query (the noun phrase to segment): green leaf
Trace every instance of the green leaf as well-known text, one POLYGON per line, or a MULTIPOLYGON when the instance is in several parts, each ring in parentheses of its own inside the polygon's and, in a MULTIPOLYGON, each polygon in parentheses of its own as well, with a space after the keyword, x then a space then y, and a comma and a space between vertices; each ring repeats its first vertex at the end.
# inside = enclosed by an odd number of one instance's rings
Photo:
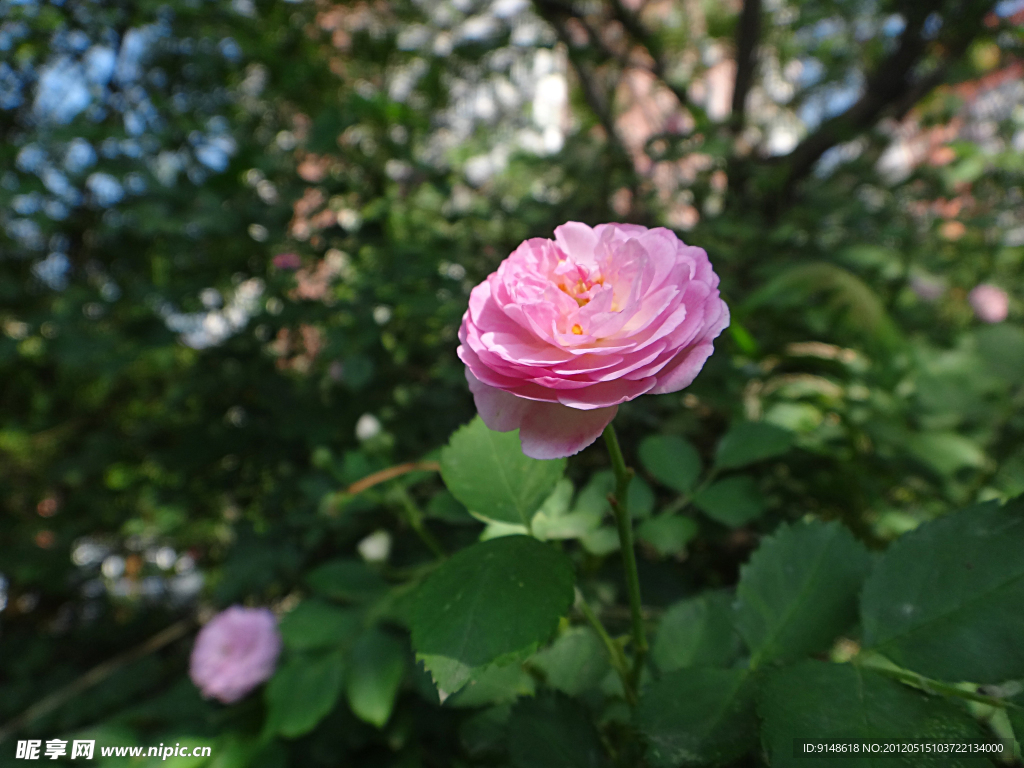
POLYGON ((607 495, 615 490, 615 480, 614 473, 610 470, 600 470, 592 475, 578 495, 573 508, 573 512, 591 513, 597 515, 599 519, 610 513, 611 509, 607 495))
POLYGON ((1015 739, 1019 745, 1024 745, 1024 693, 1019 693, 1009 701, 1016 706, 1007 707, 1005 711, 1008 719, 1015 739))
POLYGON ((980 468, 985 464, 986 458, 981 448, 973 441, 961 435, 950 432, 930 432, 910 435, 907 440, 907 447, 915 457, 939 474, 945 476, 952 475, 962 468, 980 468))
POLYGON ((581 539, 581 543, 585 550, 591 554, 599 556, 603 556, 619 550, 620 544, 617 528, 610 526, 604 526, 587 534, 581 539))
POLYGON ((656 499, 653 491, 645 479, 639 476, 634 476, 629 484, 627 495, 630 514, 636 519, 648 518, 654 509, 656 499))
POLYGON ((341 691, 344 669, 344 662, 340 651, 322 655, 297 654, 291 657, 275 674, 266 687, 265 694, 268 710, 265 728, 268 733, 277 733, 288 738, 300 736, 312 730, 333 708, 341 691))
POLYGON ((406 670, 407 654, 406 645, 394 636, 375 627, 360 636, 352 650, 349 662, 349 672, 346 682, 346 694, 349 705, 355 715, 364 721, 379 728, 383 727, 390 718, 406 670))
POLYGON ((570 511, 574 489, 571 479, 562 479, 556 485, 554 490, 533 517, 532 524, 533 535, 542 540, 581 538, 600 525, 602 513, 590 510, 570 511))
POLYGON ((462 550, 441 565, 419 588, 411 617, 413 647, 431 673, 443 695, 452 693, 468 681, 472 669, 512 657, 529 653, 553 634, 560 618, 569 610, 574 598, 574 575, 571 561, 554 547, 525 536, 514 535, 479 543, 462 550))
POLYGON ((459 729, 459 739, 467 754, 475 760, 490 757, 501 757, 506 750, 507 735, 506 731, 507 723, 511 713, 511 704, 501 704, 482 710, 463 721, 459 729))
POLYGON ((674 768, 681 765, 716 765, 736 760, 754 748, 757 741, 757 725, 751 677, 747 671, 698 668, 672 671, 642 691, 635 717, 636 725, 648 740, 648 761, 656 768, 674 768))
POLYGON ((307 575, 306 582, 312 590, 328 598, 354 602, 363 602, 377 596, 386 589, 387 585, 377 573, 368 568, 364 562, 353 559, 337 559, 317 567, 307 575))
POLYGON ((1009 323, 999 323, 980 330, 975 334, 978 350, 982 358, 994 374, 1010 382, 1018 382, 1024 379, 1024 330, 1017 326, 1009 323))
POLYGON ((446 490, 442 490, 430 498, 425 510, 426 515, 432 518, 442 520, 447 523, 461 525, 479 523, 468 512, 465 507, 454 498, 451 493, 446 490))
POLYGON ((441 475, 449 491, 473 513, 486 520, 524 525, 528 526, 533 515, 552 491, 564 472, 566 463, 564 459, 545 461, 532 459, 522 453, 517 431, 502 433, 489 430, 480 418, 476 417, 472 422, 456 431, 441 453, 441 475))
POLYGON ((600 639, 591 627, 575 626, 565 631, 548 647, 541 650, 530 659, 530 663, 543 672, 548 685, 571 696, 577 696, 599 685, 610 669, 606 652, 600 639))
POLYGON ((740 652, 740 640, 733 625, 732 596, 725 592, 711 592, 673 604, 662 616, 652 647, 651 659, 660 671, 669 672, 677 669, 700 666, 728 668, 738 657, 740 652))
POLYGON ((484 530, 480 536, 480 541, 485 541, 501 537, 516 535, 529 535, 530 531, 524 525, 495 522, 491 522, 486 525, 484 530))
POLYGON ((870 565, 870 557, 865 548, 838 522, 814 522, 782 526, 771 536, 763 540, 747 565, 742 568, 737 592, 736 625, 751 651, 753 666, 769 661, 786 661, 823 650, 856 621, 858 595, 870 565))
POLYGON ((689 441, 681 437, 672 435, 652 435, 640 442, 638 453, 640 462, 647 472, 664 485, 680 493, 690 492, 700 473, 702 466, 699 454, 689 441))
POLYGON ((563 516, 569 513, 575 489, 573 482, 567 478, 562 478, 556 484, 552 492, 538 509, 537 515, 544 515, 551 518, 563 516))
POLYGON ((582 538, 598 528, 600 524, 600 518, 588 512, 575 512, 554 518, 550 518, 540 512, 534 517, 532 527, 533 534, 540 540, 558 540, 582 538))
POLYGON ((899 338, 898 330, 887 312, 883 301, 872 287, 848 270, 829 262, 813 262, 802 264, 783 270, 747 298, 740 310, 744 315, 761 306, 770 305, 781 308, 798 306, 805 307, 813 300, 820 304, 819 296, 828 296, 828 305, 839 319, 853 331, 870 334, 881 345, 891 347, 899 338))
POLYGON ((510 759, 513 768, 599 768, 606 763, 598 734, 587 712, 575 701, 558 694, 543 694, 536 698, 522 699, 514 706, 508 723, 510 759))
POLYGON ((731 528, 740 527, 759 517, 765 510, 764 502, 753 478, 744 476, 726 478, 717 482, 700 491, 694 498, 694 504, 711 518, 731 528))
POLYGON ((489 666, 474 671, 468 683, 446 701, 449 706, 466 708, 511 702, 522 696, 532 696, 536 690, 535 680, 523 668, 521 664, 514 663, 502 666, 489 666))
POLYGON ((721 440, 717 449, 715 465, 717 469, 733 469, 778 456, 788 451, 792 445, 794 437, 792 433, 775 425, 764 422, 741 422, 731 427, 721 440))
MULTIPOLYGON (((859 743, 870 740, 959 742, 984 738, 982 730, 960 706, 948 700, 928 695, 851 664, 834 664, 810 660, 770 672, 762 685, 758 699, 758 710, 763 720, 762 739, 771 767, 832 765, 838 761, 829 756, 818 760, 794 757, 794 741, 798 739, 823 743, 850 739, 859 743)), ((917 755, 903 761, 898 758, 847 756, 837 762, 852 768, 890 766, 931 766, 992 765, 986 759, 972 761, 952 756, 937 755, 924 761, 917 755)))
POLYGON ((246 768, 252 764, 256 755, 260 752, 264 745, 256 738, 243 737, 235 733, 229 732, 222 737, 212 749, 212 758, 208 764, 208 768, 246 768))
POLYGON ((990 684, 1024 676, 1024 570, 1024 496, 1000 507, 994 502, 976 505, 924 525, 896 540, 881 558, 866 583, 862 601, 864 643, 900 665, 932 678, 990 684))
POLYGON ((638 538, 653 547, 660 555, 665 556, 677 554, 683 551, 688 543, 697 535, 699 528, 697 523, 691 518, 680 515, 666 515, 650 518, 642 522, 637 531, 638 538))
POLYGON ((305 600, 282 618, 279 625, 279 630, 285 646, 293 650, 307 650, 340 646, 348 644, 361 629, 362 621, 359 611, 339 607, 319 599, 314 598, 305 600))

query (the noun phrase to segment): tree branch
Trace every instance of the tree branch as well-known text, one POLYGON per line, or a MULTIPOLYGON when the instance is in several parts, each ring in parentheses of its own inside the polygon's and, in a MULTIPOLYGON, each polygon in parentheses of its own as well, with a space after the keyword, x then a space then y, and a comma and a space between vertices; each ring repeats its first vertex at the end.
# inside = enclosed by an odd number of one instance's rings
POLYGON ((950 64, 962 55, 982 28, 984 18, 994 5, 990 2, 970 2, 958 18, 946 18, 944 26, 953 32, 944 42, 945 54, 942 61, 932 72, 914 81, 912 77, 928 44, 921 33, 929 9, 915 4, 896 49, 869 78, 864 95, 845 112, 822 123, 814 133, 807 137, 788 155, 776 161, 788 166, 783 185, 783 197, 788 196, 797 182, 807 176, 819 158, 829 149, 871 127, 887 112, 900 119, 923 97, 944 80, 950 64))
POLYGON ((195 627, 195 620, 188 618, 176 622, 140 645, 94 667, 68 685, 48 695, 0 728, 0 743, 5 741, 17 732, 37 719, 52 712, 70 700, 109 677, 122 668, 158 650, 188 634, 195 627))
POLYGON ((909 19, 901 37, 898 49, 889 56, 869 79, 864 95, 845 112, 822 123, 814 133, 807 137, 788 155, 780 160, 788 166, 784 187, 785 192, 790 191, 794 184, 808 174, 816 162, 828 149, 862 131, 877 121, 887 106, 896 101, 903 99, 912 86, 909 80, 910 73, 925 47, 925 41, 921 35, 924 19, 919 13, 915 18, 909 19))
POLYGON ((600 93, 595 82, 596 78, 588 68, 575 47, 565 25, 566 18, 575 16, 570 10, 555 0, 535 0, 534 4, 542 18, 550 24, 555 31, 559 39, 567 48, 569 59, 577 75, 585 99, 607 134, 610 143, 623 157, 627 154, 616 127, 610 104, 600 93))
POLYGON ((738 22, 736 41, 736 72, 733 92, 730 125, 734 133, 739 133, 744 126, 746 99, 752 84, 756 60, 755 51, 761 34, 762 12, 762 0, 745 0, 738 22))
POLYGON ((703 110, 691 103, 685 87, 675 85, 669 81, 666 75, 666 66, 664 60, 664 53, 659 40, 644 27, 638 16, 629 9, 619 0, 610 0, 613 14, 635 41, 644 46, 650 55, 652 62, 651 72, 673 93, 679 102, 681 107, 688 109, 698 121, 707 121, 707 117, 703 110))

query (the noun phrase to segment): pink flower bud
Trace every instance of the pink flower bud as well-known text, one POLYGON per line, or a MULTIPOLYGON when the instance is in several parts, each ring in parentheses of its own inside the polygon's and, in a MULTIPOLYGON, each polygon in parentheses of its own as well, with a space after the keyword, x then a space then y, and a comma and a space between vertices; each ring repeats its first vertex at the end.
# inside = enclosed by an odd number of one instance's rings
POLYGON ((729 310, 717 291, 719 282, 703 249, 686 245, 669 229, 620 224, 587 225, 571 221, 555 229, 555 240, 536 238, 523 242, 488 278, 473 289, 459 333, 459 353, 479 413, 489 428, 498 431, 518 430, 525 455, 545 460, 572 455, 594 442, 615 415, 619 404, 647 393, 675 393, 692 383, 713 350, 712 342, 729 324, 729 310))
POLYGON ((1001 289, 991 284, 979 284, 969 293, 968 298, 977 318, 987 323, 998 323, 1004 321, 1008 315, 1009 301, 1007 293, 1001 289))
POLYGON ((236 702, 257 686, 272 677, 281 645, 274 614, 266 608, 250 609, 239 606, 232 606, 217 615, 204 626, 197 636, 190 662, 190 677, 206 698, 215 698, 226 704, 236 702))

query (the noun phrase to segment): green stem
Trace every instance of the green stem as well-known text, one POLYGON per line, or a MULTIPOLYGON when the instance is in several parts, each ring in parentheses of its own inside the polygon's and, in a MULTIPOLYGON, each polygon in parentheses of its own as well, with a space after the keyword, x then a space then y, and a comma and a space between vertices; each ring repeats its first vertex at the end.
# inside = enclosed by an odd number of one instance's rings
POLYGON ((604 645, 611 664, 620 677, 626 698, 631 707, 637 703, 637 696, 627 660, 620 644, 612 638, 591 608, 581 593, 577 590, 576 599, 582 613, 588 622, 598 635, 604 645))
POLYGON ((440 543, 426 527, 423 521, 424 515, 409 493, 403 488, 398 488, 395 492, 401 505, 406 521, 421 540, 438 559, 445 559, 447 555, 440 543))
POLYGON ((684 509, 692 502, 694 498, 710 485, 717 476, 718 472, 718 468, 712 468, 701 483, 693 491, 681 494, 678 498, 668 505, 661 514, 661 516, 669 516, 679 512, 684 509))
POLYGON ((872 653, 865 653, 856 657, 852 661, 855 665, 868 669, 901 682, 931 693, 955 697, 1003 709, 1017 707, 1011 702, 931 679, 917 673, 901 668, 884 658, 872 653))
POLYGON ((614 495, 609 498, 616 519, 631 611, 634 652, 633 670, 631 678, 634 688, 638 683, 648 648, 642 612, 641 595, 633 539, 632 525, 628 507, 628 488, 634 472, 627 467, 613 425, 609 424, 604 431, 604 437, 610 456, 616 480, 616 489, 614 495))

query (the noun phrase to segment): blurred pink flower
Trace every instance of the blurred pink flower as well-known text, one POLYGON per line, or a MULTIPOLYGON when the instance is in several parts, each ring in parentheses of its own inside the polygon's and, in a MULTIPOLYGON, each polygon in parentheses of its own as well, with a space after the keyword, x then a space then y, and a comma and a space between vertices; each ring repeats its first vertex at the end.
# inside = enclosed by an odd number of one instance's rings
POLYGON ((215 698, 226 704, 236 702, 258 685, 270 678, 274 672, 281 645, 275 617, 267 608, 249 609, 239 606, 232 606, 217 615, 204 626, 197 636, 190 662, 190 677, 206 698, 215 698))
POLYGON ((998 323, 1004 321, 1008 315, 1009 301, 1007 293, 1001 289, 991 284, 979 284, 969 293, 968 298, 977 318, 987 323, 998 323))
POLYGON ((294 253, 280 253, 273 257, 272 263, 276 269, 285 270, 298 270, 302 265, 301 257, 294 253))
POLYGON ((622 224, 587 225, 571 221, 555 229, 555 241, 537 238, 524 241, 486 280, 474 288, 459 333, 459 351, 479 413, 489 428, 499 431, 519 430, 524 454, 545 460, 572 455, 594 442, 615 415, 618 405, 646 393, 675 393, 692 382, 713 350, 712 341, 729 325, 729 312, 717 289, 719 282, 703 249, 685 245, 671 230, 622 224))

